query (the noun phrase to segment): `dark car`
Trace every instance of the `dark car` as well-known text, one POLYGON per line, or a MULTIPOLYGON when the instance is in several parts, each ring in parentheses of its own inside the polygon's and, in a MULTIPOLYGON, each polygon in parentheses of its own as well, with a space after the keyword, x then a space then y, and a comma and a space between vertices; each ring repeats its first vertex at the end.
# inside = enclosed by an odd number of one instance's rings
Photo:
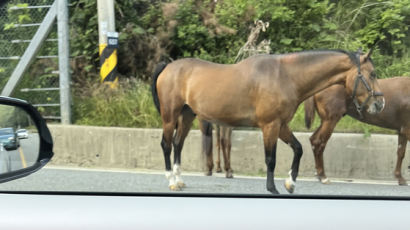
POLYGON ((0 142, 6 150, 10 151, 11 150, 15 150, 20 146, 19 137, 18 139, 17 134, 14 129, 15 128, 8 127, 10 128, 1 128, 0 131, 0 142))

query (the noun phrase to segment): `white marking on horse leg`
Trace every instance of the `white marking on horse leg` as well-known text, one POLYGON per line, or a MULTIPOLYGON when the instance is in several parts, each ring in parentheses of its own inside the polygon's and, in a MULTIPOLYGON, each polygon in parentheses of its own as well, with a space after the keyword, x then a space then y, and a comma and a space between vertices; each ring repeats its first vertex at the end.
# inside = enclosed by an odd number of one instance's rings
POLYGON ((311 147, 313 152, 315 150, 315 146, 312 145, 311 147))
POLYGON ((177 188, 179 187, 176 185, 175 178, 172 172, 173 171, 166 171, 165 175, 169 182, 169 189, 172 190, 178 190, 177 188))
POLYGON ((175 176, 176 185, 180 187, 180 188, 185 187, 185 185, 183 181, 181 176, 181 172, 180 165, 176 164, 174 164, 173 168, 173 172, 175 176))
POLYGON ((399 143, 398 148, 401 148, 403 146, 400 144, 399 143))
POLYGON ((321 183, 325 184, 329 184, 330 182, 330 181, 327 177, 324 179, 320 179, 321 181, 321 183))
POLYGON ((290 170, 288 174, 289 175, 289 179, 291 182, 291 183, 295 185, 295 182, 292 177, 292 170, 290 170))
POLYGON ((296 185, 294 180, 293 179, 291 175, 292 171, 291 169, 289 172, 289 179, 288 177, 285 181, 285 187, 289 193, 293 193, 296 185))

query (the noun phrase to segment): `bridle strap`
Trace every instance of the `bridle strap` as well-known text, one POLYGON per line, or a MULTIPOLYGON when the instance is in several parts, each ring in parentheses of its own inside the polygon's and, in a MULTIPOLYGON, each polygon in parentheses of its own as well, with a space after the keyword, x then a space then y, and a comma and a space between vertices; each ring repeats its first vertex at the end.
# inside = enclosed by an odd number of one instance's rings
POLYGON ((353 102, 359 115, 361 120, 363 118, 362 111, 369 101, 371 97, 382 96, 383 96, 383 93, 379 92, 375 92, 368 83, 364 77, 361 73, 360 62, 360 56, 361 50, 360 48, 356 54, 357 61, 358 74, 355 80, 352 96, 353 100, 353 102), (362 104, 359 103, 356 96, 358 86, 360 82, 362 82, 367 90, 368 92, 368 96, 362 104))

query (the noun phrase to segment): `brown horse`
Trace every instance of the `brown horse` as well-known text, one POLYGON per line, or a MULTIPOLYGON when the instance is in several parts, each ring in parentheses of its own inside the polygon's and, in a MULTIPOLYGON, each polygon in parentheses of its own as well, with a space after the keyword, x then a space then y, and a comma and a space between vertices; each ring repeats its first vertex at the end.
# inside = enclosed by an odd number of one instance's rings
POLYGON ((342 84, 355 93, 355 99, 372 114, 382 111, 384 104, 382 93, 374 93, 380 89, 374 74, 374 67, 370 59, 370 53, 363 55, 342 51, 309 51, 278 55, 256 55, 232 65, 218 64, 191 58, 177 60, 167 65, 163 63, 157 67, 153 77, 152 91, 154 102, 161 116, 163 124, 163 135, 161 143, 165 159, 166 175, 171 190, 178 190, 185 185, 182 180, 180 167, 182 146, 195 117, 214 123, 229 126, 249 126, 262 128, 265 153, 265 162, 267 166, 267 190, 278 195, 274 182, 274 170, 276 163, 276 144, 278 137, 290 145, 294 152, 293 162, 289 173, 290 177, 285 180, 285 187, 291 194, 294 190, 303 148, 288 127, 288 123, 292 118, 299 104, 312 95, 334 84, 342 84), (173 144, 174 148, 174 166, 172 172, 170 157, 173 144))
POLYGON ((393 78, 379 80, 380 88, 384 95, 386 105, 383 111, 375 115, 370 115, 364 111, 361 116, 355 109, 351 98, 346 92, 343 86, 336 85, 328 88, 316 94, 312 97, 305 101, 305 123, 309 129, 314 118, 315 108, 319 115, 321 120, 320 126, 310 138, 311 143, 314 154, 318 179, 323 183, 330 183, 325 174, 323 163, 323 152, 328 141, 338 121, 346 114, 360 121, 370 124, 398 131, 398 139, 397 162, 394 174, 398 181, 399 185, 407 185, 406 180, 402 177, 401 170, 401 165, 405 154, 407 142, 410 138, 410 78, 406 77, 397 77, 393 78))
MULTIPOLYGON (((216 141, 217 151, 216 168, 216 172, 222 172, 220 162, 221 162, 220 158, 221 150, 223 155, 224 161, 224 166, 225 174, 226 178, 233 178, 233 171, 230 164, 231 144, 231 137, 233 128, 226 126, 215 125, 216 129, 216 141)), ((213 163, 213 151, 212 124, 206 121, 200 120, 199 125, 200 129, 202 133, 202 154, 206 157, 207 171, 204 175, 211 176, 212 172, 214 166, 213 163)))

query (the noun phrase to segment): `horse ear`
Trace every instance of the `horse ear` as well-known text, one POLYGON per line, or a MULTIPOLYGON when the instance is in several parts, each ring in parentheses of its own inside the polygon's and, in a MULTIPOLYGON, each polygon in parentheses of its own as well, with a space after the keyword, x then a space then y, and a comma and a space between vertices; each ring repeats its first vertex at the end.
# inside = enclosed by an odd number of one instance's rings
POLYGON ((368 60, 373 51, 376 47, 380 40, 380 38, 381 40, 380 35, 373 43, 371 46, 370 50, 369 50, 365 56, 365 60, 368 60))
POLYGON ((364 59, 365 61, 369 60, 372 53, 374 49, 373 47, 365 54, 364 59))

